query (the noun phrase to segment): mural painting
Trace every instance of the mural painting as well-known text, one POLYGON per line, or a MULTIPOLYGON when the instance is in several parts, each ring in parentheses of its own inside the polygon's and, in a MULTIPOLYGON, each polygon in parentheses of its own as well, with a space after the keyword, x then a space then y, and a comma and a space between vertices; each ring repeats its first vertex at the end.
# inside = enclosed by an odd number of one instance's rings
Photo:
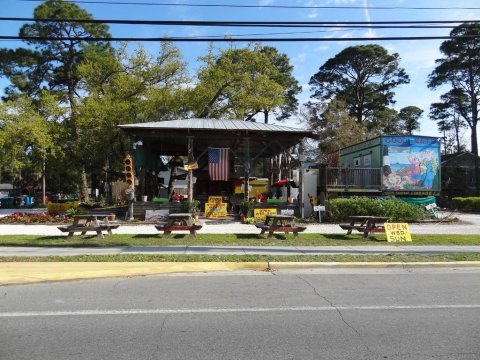
POLYGON ((440 185, 439 158, 439 146, 438 141, 431 141, 427 143, 411 137, 403 137, 403 144, 399 141, 395 144, 384 145, 383 160, 383 186, 385 190, 400 191, 433 191, 438 190, 440 185))

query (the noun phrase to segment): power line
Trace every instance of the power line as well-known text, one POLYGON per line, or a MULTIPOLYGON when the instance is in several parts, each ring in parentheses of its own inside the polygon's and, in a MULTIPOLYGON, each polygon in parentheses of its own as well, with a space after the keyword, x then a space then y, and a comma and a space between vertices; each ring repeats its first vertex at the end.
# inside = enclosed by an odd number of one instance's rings
POLYGON ((109 24, 140 25, 155 25, 178 26, 199 26, 242 27, 318 27, 345 26, 352 25, 359 26, 364 25, 370 27, 378 25, 429 25, 434 26, 440 24, 459 24, 464 23, 468 26, 480 23, 480 20, 449 20, 427 21, 333 21, 310 22, 292 21, 193 21, 163 20, 142 20, 108 19, 71 19, 67 18, 63 19, 43 18, 7 17, 0 17, 0 21, 13 21, 51 23, 64 23, 109 24))
MULTIPOLYGON (((317 38, 311 37, 304 37, 296 38, 292 37, 262 38, 241 38, 243 39, 230 38, 227 34, 224 38, 194 37, 57 37, 23 36, 0 36, 0 40, 14 40, 41 41, 76 41, 95 42, 99 41, 110 42, 126 42, 130 41, 145 42, 159 42, 163 41, 180 42, 326 42, 365 41, 402 41, 425 40, 442 40, 451 39, 451 36, 414 36, 372 37, 350 37, 346 38, 332 37, 317 38)), ((457 36, 456 39, 480 39, 480 35, 468 35, 466 36, 457 36)))
MULTIPOLYGON (((64 2, 86 4, 118 5, 153 6, 191 7, 207 7, 230 8, 258 8, 281 9, 328 9, 365 10, 363 9, 372 10, 479 10, 480 7, 416 7, 394 6, 319 6, 314 6, 276 5, 256 5, 234 4, 204 4, 182 3, 167 3, 145 2, 131 2, 109 1, 79 0, 64 0, 64 2)), ((41 2, 45 0, 17 0, 24 2, 41 2)))

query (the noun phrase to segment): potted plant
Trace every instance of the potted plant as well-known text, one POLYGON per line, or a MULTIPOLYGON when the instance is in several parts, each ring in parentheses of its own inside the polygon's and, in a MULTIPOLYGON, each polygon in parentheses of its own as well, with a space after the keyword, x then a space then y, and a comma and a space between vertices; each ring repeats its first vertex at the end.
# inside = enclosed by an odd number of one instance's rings
POLYGON ((243 219, 247 218, 252 216, 253 212, 254 202, 249 200, 244 200, 240 203, 239 208, 239 210, 240 220, 243 221, 243 219))
POLYGON ((193 199, 192 201, 188 200, 182 203, 183 209, 183 211, 190 213, 194 216, 195 219, 197 219, 198 215, 200 212, 200 201, 198 200, 193 199))

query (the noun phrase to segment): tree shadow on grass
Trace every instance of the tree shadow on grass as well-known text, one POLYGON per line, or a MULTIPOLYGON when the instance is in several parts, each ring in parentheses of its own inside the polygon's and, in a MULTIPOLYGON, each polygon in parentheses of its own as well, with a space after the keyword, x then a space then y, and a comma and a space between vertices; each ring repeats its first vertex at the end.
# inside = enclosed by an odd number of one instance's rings
POLYGON ((358 240, 364 241, 379 242, 386 242, 386 239, 379 239, 370 235, 368 238, 364 238, 360 235, 356 235, 356 234, 352 235, 340 234, 322 234, 323 237, 329 240, 342 241, 350 242, 358 240))

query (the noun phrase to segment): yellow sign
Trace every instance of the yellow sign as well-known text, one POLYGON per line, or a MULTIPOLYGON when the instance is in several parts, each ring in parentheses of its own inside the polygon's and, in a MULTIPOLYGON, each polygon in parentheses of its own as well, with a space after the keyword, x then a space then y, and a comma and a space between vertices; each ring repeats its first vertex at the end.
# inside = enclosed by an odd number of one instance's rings
POLYGON ((273 214, 273 215, 277 214, 277 209, 273 208, 257 208, 259 209, 254 209, 254 218, 256 222, 264 222, 266 218, 266 215, 270 215, 273 214))
POLYGON ((196 162, 192 162, 194 163, 188 163, 184 165, 184 169, 185 171, 192 170, 197 170, 198 168, 198 163, 196 162))
MULTIPOLYGON (((260 194, 264 194, 268 193, 269 190, 268 185, 268 180, 262 180, 259 179, 255 180, 251 180, 249 183, 250 188, 249 191, 250 196, 255 196, 260 194)), ((241 184, 237 185, 236 184, 234 191, 235 194, 243 194, 244 192, 244 183, 241 184)))
POLYGON ((412 240, 408 224, 406 223, 386 223, 384 224, 387 240, 389 242, 411 242, 412 240))
POLYGON ((209 196, 208 199, 208 203, 222 203, 223 197, 221 196, 209 196))
POLYGON ((47 207, 48 213, 52 214, 53 213, 57 213, 64 212, 71 208, 75 208, 78 207, 78 203, 79 202, 75 201, 74 202, 58 203, 48 202, 47 207))
POLYGON ((205 217, 208 218, 223 218, 227 216, 227 203, 212 203, 208 202, 210 203, 205 203, 205 217))

